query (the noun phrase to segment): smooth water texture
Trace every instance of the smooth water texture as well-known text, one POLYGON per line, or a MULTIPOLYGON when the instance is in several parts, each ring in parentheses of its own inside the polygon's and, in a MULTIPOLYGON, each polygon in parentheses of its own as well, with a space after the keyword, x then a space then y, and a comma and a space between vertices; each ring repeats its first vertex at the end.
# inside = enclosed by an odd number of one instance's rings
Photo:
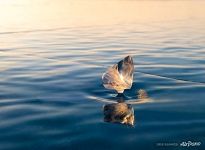
POLYGON ((109 1, 87 0, 83 1, 77 0, 58 0, 51 1, 45 0, 15 0, 0 1, 0 108, 0 150, 9 150, 63 149, 72 150, 87 150, 156 149, 161 148, 160 143, 164 143, 163 149, 184 149, 179 143, 188 141, 201 142, 200 146, 195 148, 201 149, 205 148, 205 43, 205 2, 200 0, 180 1, 136 1, 130 0, 126 1, 116 0, 109 1), (102 86, 101 77, 108 67, 119 61, 127 55, 132 55, 135 63, 134 82, 132 88, 124 93, 132 100, 137 100, 137 90, 142 89, 146 90, 152 102, 133 105, 135 112, 135 128, 129 127, 124 125, 107 123, 104 122, 102 108, 105 103, 97 100, 101 99, 114 100, 116 95, 114 91, 107 90, 102 86), (166 143, 171 144, 166 147, 166 143))

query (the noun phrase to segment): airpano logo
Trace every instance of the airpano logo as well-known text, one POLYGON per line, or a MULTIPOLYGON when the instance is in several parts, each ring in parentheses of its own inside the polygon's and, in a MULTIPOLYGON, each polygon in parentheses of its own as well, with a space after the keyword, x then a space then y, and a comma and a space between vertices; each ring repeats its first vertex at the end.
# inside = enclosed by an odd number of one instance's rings
POLYGON ((161 147, 198 147, 202 145, 203 144, 199 141, 192 141, 188 140, 190 141, 175 142, 160 142, 156 143, 156 146, 161 147))
POLYGON ((198 142, 194 141, 196 142, 188 141, 186 142, 182 142, 181 141, 180 146, 185 147, 194 147, 202 145, 201 144, 201 142, 198 142))

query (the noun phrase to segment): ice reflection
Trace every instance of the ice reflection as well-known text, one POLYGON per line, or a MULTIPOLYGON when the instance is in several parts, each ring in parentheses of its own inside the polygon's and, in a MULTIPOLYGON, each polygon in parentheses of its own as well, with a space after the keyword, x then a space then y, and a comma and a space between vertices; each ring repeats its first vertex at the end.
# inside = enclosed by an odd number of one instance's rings
POLYGON ((118 123, 120 124, 134 126, 135 122, 134 109, 132 105, 147 103, 152 101, 148 96, 147 92, 145 90, 141 89, 137 91, 137 98, 135 99, 131 99, 127 100, 128 98, 128 97, 122 94, 120 96, 119 94, 111 100, 112 99, 99 98, 92 96, 90 96, 87 98, 95 100, 99 102, 106 103, 103 107, 103 111, 104 119, 105 122, 114 123, 118 123))
POLYGON ((114 123, 118 123, 128 125, 134 126, 134 110, 131 104, 127 104, 124 102, 120 102, 116 103, 108 104, 104 105, 103 109, 104 115, 104 121, 107 122, 114 123))

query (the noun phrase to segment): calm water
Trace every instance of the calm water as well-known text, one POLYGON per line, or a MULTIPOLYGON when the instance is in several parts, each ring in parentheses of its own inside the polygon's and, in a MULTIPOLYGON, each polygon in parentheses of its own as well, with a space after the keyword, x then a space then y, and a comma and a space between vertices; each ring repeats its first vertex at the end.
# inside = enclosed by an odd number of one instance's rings
POLYGON ((102 2, 96 1, 56 1, 50 2, 46 0, 29 2, 23 0, 13 1, 9 0, 0 4, 1 19, 0 40, 0 150, 47 149, 87 150, 124 149, 157 149, 161 148, 170 149, 186 149, 179 146, 171 146, 161 147, 156 145, 160 143, 178 144, 189 141, 196 142, 201 142, 201 146, 194 148, 205 149, 205 42, 205 1, 142 1, 106 1, 102 2), (104 123, 102 109, 103 103, 95 100, 102 98, 111 100, 115 98, 115 93, 104 88, 101 83, 101 75, 107 68, 128 55, 132 55, 135 63, 134 83, 132 89, 125 92, 131 100, 136 100, 136 94, 139 89, 145 89, 153 102, 134 105, 135 113, 135 127, 133 128, 118 124, 104 123))

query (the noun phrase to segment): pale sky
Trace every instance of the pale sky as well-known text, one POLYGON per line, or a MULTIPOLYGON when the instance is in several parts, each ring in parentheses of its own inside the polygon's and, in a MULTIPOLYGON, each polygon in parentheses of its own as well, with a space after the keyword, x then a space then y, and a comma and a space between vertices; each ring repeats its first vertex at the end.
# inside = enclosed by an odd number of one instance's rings
POLYGON ((10 30, 29 29, 44 28, 77 26, 104 25, 108 25, 126 23, 143 23, 160 22, 164 22, 187 19, 201 21, 205 22, 205 11, 204 7, 205 5, 205 1, 195 1, 197 0, 180 1, 168 0, 162 1, 124 0, 113 0, 109 1, 87 0, 82 1, 78 0, 51 0, 53 1, 47 0, 0 0, 0 17, 1 19, 0 24, 1 30, 10 30))

